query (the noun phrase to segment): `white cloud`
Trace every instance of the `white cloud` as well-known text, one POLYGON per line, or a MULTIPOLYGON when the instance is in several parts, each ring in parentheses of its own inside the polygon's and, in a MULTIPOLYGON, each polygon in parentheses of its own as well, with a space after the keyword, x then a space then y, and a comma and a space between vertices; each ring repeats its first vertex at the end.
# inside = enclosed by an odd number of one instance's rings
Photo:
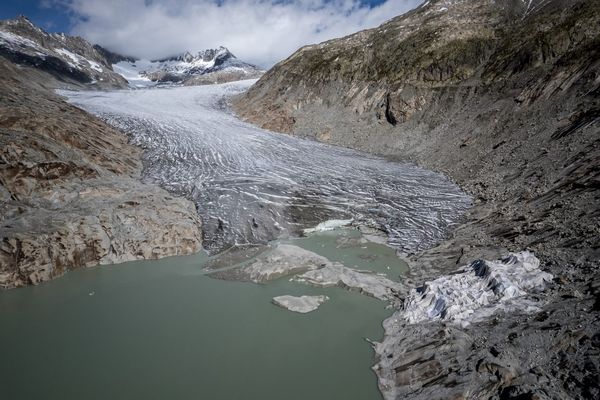
POLYGON ((72 33, 80 35, 91 41, 118 52, 138 57, 154 59, 176 54, 185 50, 196 51, 221 45, 226 46, 241 59, 267 67, 288 56, 298 48, 306 44, 316 43, 377 25, 418 5, 423 0, 388 0, 376 7, 362 6, 360 0, 127 0, 54 0, 64 5, 77 17, 72 33))

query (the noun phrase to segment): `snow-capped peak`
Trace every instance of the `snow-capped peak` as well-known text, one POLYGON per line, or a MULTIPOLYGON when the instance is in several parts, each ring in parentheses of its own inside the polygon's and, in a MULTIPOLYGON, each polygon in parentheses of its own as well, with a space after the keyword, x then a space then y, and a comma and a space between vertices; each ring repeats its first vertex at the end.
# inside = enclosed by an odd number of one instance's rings
POLYGON ((191 78, 218 72, 235 72, 236 77, 249 79, 256 77, 263 73, 260 69, 253 65, 240 61, 225 47, 221 46, 217 48, 200 51, 194 54, 189 51, 173 56, 152 61, 146 60, 136 60, 132 62, 120 62, 114 65, 115 70, 131 81, 136 81, 136 85, 147 85, 143 82, 190 82, 191 78))
POLYGON ((178 55, 153 61, 152 62, 160 66, 160 69, 170 73, 183 74, 195 74, 203 72, 223 64, 229 60, 238 59, 225 47, 221 46, 215 49, 209 49, 197 52, 195 55, 188 51, 178 55))

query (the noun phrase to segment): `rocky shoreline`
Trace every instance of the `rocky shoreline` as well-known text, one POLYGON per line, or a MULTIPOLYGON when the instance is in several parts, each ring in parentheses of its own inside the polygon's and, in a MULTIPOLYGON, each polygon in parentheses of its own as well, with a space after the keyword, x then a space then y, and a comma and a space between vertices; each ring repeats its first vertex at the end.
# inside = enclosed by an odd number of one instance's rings
POLYGON ((125 135, 89 114, 67 103, 53 92, 55 81, 39 71, 0 60, 0 178, 0 288, 6 289, 40 283, 60 276, 69 270, 96 265, 195 253, 202 248, 201 223, 192 202, 173 196, 157 186, 140 182, 141 150, 128 144, 125 135))
POLYGON ((598 1, 565 2, 560 0, 523 2, 497 1, 434 1, 426 4, 375 29, 305 48, 278 64, 233 104, 240 116, 265 128, 379 154, 445 173, 476 199, 464 222, 444 242, 431 249, 407 257, 411 268, 402 283, 414 288, 439 277, 454 274, 459 267, 478 259, 500 259, 510 252, 531 251, 540 259, 542 270, 555 276, 547 290, 534 296, 545 305, 537 313, 501 312, 465 328, 437 320, 414 323, 398 323, 395 316, 385 321, 386 341, 396 342, 379 364, 380 388, 386 398, 499 398, 504 399, 597 398, 600 394, 600 230, 600 174, 600 70, 598 1))

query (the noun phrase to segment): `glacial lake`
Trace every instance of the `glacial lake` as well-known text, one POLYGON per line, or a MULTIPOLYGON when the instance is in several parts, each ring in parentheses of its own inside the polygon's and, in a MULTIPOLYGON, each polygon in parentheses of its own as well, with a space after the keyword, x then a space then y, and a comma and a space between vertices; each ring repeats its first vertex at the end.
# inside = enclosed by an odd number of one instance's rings
MULTIPOLYGON (((202 268, 209 256, 202 254, 97 267, 70 272, 57 280, 38 286, 0 292, 0 340, 3 344, 0 372, 0 392, 5 399, 201 399, 221 400, 380 399, 375 373, 370 368, 374 363, 374 352, 365 338, 380 340, 383 334, 381 323, 390 313, 382 301, 339 288, 317 288, 283 278, 268 284, 259 284, 217 280, 206 276, 202 268), (298 314, 271 304, 272 297, 284 295, 327 295, 330 299, 312 313, 298 314)), ((337 230, 286 241, 352 266, 385 272, 390 279, 397 279, 407 266, 394 255, 394 249, 373 242, 339 246, 340 238, 358 238, 361 234, 351 230, 337 230)))
POLYGON ((253 246, 275 241, 295 244, 346 266, 369 270, 397 280, 407 267, 395 254, 395 249, 412 254, 441 241, 471 204, 471 199, 443 175, 404 163, 397 163, 365 153, 262 130, 238 119, 227 106, 228 99, 248 89, 253 80, 220 85, 97 92, 61 92, 73 103, 125 131, 132 143, 143 149, 141 179, 193 201, 202 221, 204 254, 79 270, 40 286, 0 292, 0 340, 3 346, 0 368, 0 396, 9 399, 110 399, 309 400, 362 400, 381 399, 372 365, 376 362, 369 340, 380 341, 383 334, 381 323, 391 312, 382 301, 339 288, 316 288, 283 278, 265 285, 211 279, 202 268, 211 256, 235 246, 253 246), (345 229, 291 240, 305 230, 330 220, 350 220, 372 232, 385 232, 384 240, 395 247, 360 240, 361 232, 345 229), (293 313, 270 303, 273 297, 284 295, 326 295, 330 299, 310 314, 293 313))

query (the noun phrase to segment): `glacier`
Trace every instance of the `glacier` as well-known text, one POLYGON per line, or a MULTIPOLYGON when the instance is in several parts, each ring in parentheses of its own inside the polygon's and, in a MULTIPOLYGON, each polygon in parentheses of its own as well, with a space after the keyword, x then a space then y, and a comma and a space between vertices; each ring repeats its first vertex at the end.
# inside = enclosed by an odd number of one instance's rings
POLYGON ((128 134, 132 143, 143 148, 143 180, 158 184, 175 194, 193 200, 203 221, 204 248, 213 255, 232 246, 262 243, 278 238, 301 236, 304 229, 310 229, 329 220, 352 220, 354 224, 382 230, 388 235, 388 243, 404 253, 413 253, 436 244, 444 237, 471 203, 471 199, 443 175, 405 163, 392 162, 383 158, 348 149, 267 131, 238 119, 227 106, 227 99, 244 91, 256 81, 251 80, 211 86, 155 88, 100 92, 60 92, 73 103, 97 115, 128 134))

